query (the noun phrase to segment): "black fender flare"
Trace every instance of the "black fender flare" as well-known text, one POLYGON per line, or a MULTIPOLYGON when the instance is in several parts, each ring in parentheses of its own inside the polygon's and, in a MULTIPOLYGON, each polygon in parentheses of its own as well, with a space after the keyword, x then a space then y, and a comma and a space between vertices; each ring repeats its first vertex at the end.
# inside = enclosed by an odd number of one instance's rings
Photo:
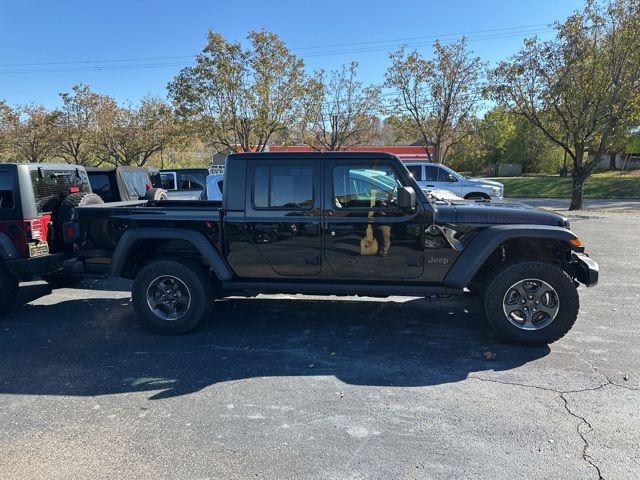
POLYGON ((518 224, 520 225, 498 225, 489 227, 481 231, 464 249, 447 273, 443 282, 445 286, 460 288, 467 286, 491 254, 503 243, 508 240, 521 238, 534 239, 549 239, 564 242, 573 250, 582 250, 571 245, 570 240, 576 240, 577 236, 570 231, 562 227, 552 226, 518 224))
POLYGON ((8 236, 4 233, 0 233, 0 257, 4 260, 10 260, 14 259, 19 258, 18 252, 16 248, 8 236))
POLYGON ((118 242, 112 258, 110 276, 121 276, 131 252, 142 242, 149 240, 182 240, 193 245, 213 271, 220 281, 228 281, 233 278, 233 274, 220 254, 208 239, 199 231, 181 228, 139 227, 125 231, 118 242))

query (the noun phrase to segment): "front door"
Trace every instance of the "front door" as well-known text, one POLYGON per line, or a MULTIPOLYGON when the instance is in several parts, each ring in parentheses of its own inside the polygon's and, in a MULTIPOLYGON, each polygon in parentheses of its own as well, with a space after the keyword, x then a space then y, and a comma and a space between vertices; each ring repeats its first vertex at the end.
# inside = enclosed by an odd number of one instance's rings
POLYGON ((324 256, 328 266, 337 276, 357 278, 365 280, 415 278, 423 273, 423 218, 419 205, 408 211, 397 207, 397 192, 399 187, 409 185, 409 181, 400 174, 391 163, 385 160, 378 161, 369 159, 333 159, 325 161, 325 174, 324 236, 325 240, 324 256))
POLYGON ((461 191, 458 180, 445 169, 435 165, 426 165, 425 168, 425 183, 424 181, 425 188, 436 191, 441 190, 446 190, 460 196, 461 191))
POLYGON ((291 159, 284 160, 273 160, 258 160, 248 162, 245 231, 256 252, 263 257, 263 261, 254 261, 255 268, 259 268, 261 263, 269 266, 251 275, 265 277, 292 276, 312 276, 320 273, 322 264, 321 251, 321 161, 304 161, 296 162, 291 159))

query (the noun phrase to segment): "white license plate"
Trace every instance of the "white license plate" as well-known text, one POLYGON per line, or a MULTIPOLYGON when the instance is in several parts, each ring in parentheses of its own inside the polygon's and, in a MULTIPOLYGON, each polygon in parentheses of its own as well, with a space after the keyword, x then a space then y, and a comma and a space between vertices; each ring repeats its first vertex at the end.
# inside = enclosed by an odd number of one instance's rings
POLYGON ((46 255, 49 253, 49 247, 47 242, 43 241, 36 243, 28 243, 29 249, 29 257, 36 257, 46 255))

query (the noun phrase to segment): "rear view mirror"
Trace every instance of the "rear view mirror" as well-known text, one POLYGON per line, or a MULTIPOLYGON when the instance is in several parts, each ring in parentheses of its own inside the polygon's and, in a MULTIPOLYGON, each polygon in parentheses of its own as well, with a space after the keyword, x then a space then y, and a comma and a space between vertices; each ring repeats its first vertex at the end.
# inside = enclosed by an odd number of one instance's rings
POLYGON ((411 187, 406 186, 399 188, 397 196, 397 204, 399 208, 406 209, 411 209, 415 207, 416 201, 416 195, 414 189, 411 187))

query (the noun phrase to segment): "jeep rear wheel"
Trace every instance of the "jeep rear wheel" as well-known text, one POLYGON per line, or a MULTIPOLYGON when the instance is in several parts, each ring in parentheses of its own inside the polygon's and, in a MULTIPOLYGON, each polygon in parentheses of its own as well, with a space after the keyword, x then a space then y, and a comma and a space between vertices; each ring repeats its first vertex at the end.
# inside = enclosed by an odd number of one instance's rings
POLYGON ((18 293, 19 283, 17 279, 11 275, 1 263, 0 266, 0 315, 6 313, 14 304, 18 293))
POLYGON ((571 279, 563 270, 552 264, 532 261, 505 265, 497 270, 489 279, 483 295, 484 310, 488 322, 497 333, 508 342, 529 345, 545 345, 560 339, 571 329, 577 318, 579 307, 579 298, 576 288, 571 279))
POLYGON ((132 302, 138 316, 148 328, 157 333, 164 334, 183 334, 195 328, 198 323, 210 313, 214 301, 213 286, 209 273, 205 267, 194 262, 187 262, 175 260, 157 260, 143 267, 134 280, 132 290, 132 302))

